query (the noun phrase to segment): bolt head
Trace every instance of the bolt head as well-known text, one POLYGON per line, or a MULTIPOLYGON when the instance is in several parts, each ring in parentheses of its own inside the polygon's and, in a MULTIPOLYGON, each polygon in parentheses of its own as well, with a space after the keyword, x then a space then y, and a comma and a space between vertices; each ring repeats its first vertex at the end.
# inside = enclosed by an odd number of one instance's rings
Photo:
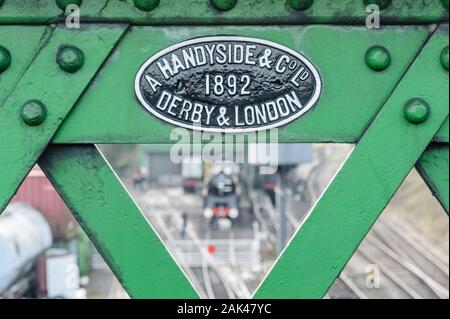
POLYGON ((31 126, 37 126, 41 124, 45 119, 47 115, 47 111, 46 108, 44 104, 38 100, 30 100, 23 105, 21 112, 21 116, 22 120, 28 125, 31 126))
POLYGON ((368 49, 365 56, 365 60, 368 67, 375 71, 379 72, 384 70, 388 68, 391 63, 391 56, 389 52, 385 47, 376 45, 368 49))
POLYGON ((84 53, 78 48, 74 46, 69 45, 67 46, 63 46, 59 48, 57 55, 57 63, 63 71, 70 73, 74 73, 78 71, 84 64, 84 53))
POLYGON ((211 4, 218 10, 223 11, 228 11, 232 9, 236 6, 237 2, 237 0, 210 0, 211 4))
POLYGON ((384 10, 386 8, 391 4, 392 0, 364 0, 364 2, 366 6, 371 5, 373 4, 378 6, 380 10, 384 10))
POLYGON ((155 8, 159 6, 160 2, 160 0, 134 0, 134 3, 135 7, 142 11, 146 11, 146 12, 154 10, 155 8))
POLYGON ((10 65, 11 63, 11 55, 9 51, 4 47, 0 45, 0 73, 4 72, 10 65))
POLYGON ((412 98, 405 104, 404 109, 404 116, 407 121, 414 124, 420 124, 425 122, 428 118, 430 114, 430 108, 427 102, 420 98, 412 98))
POLYGON ((82 0, 56 0, 56 3, 59 8, 63 11, 65 11, 67 6, 70 5, 78 5, 76 6, 80 7, 82 3, 82 0))
POLYGON ((440 61, 441 65, 444 69, 448 71, 449 69, 449 46, 446 46, 441 52, 440 57, 440 61))
POLYGON ((308 9, 312 6, 313 2, 313 0, 288 0, 288 3, 291 8, 298 11, 303 11, 308 9))

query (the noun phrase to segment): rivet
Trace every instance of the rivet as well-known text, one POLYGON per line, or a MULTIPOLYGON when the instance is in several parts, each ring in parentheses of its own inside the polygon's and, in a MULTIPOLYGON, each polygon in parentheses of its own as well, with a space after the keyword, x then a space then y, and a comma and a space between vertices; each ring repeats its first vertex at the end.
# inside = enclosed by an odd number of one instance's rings
POLYGON ((416 124, 420 124, 424 122, 428 119, 430 112, 430 108, 427 102, 424 100, 420 98, 412 98, 405 104, 404 109, 404 115, 405 119, 411 123, 416 124))
POLYGON ((443 68, 448 71, 449 69, 449 46, 447 46, 441 51, 440 58, 440 62, 443 68))
POLYGON ((391 62, 391 56, 389 52, 386 48, 382 46, 377 45, 368 49, 365 55, 365 60, 368 67, 375 71, 382 71, 389 67, 389 66, 391 62))
POLYGON ((376 5, 378 6, 380 10, 384 10, 386 8, 391 4, 392 0, 364 0, 364 2, 366 6, 371 5, 376 5))
POLYGON ((65 11, 67 6, 70 5, 78 5, 76 6, 80 7, 82 3, 82 0, 56 0, 56 3, 59 8, 63 11, 65 11))
POLYGON ((157 7, 158 5, 159 7, 160 0, 134 0, 134 4, 139 10, 144 11, 151 11, 157 7))
POLYGON ((61 69, 65 71, 70 73, 74 73, 78 71, 82 67, 84 63, 84 53, 78 48, 74 46, 70 45, 66 45, 59 48, 57 55, 57 62, 61 69))
POLYGON ((221 11, 228 11, 232 9, 236 6, 237 2, 237 0, 210 0, 210 1, 215 8, 221 11))
POLYGON ((291 8, 298 11, 303 11, 308 9, 312 6, 313 2, 313 0, 288 0, 288 3, 291 8))
POLYGON ((11 63, 11 56, 10 52, 5 48, 6 47, 0 46, 0 73, 4 72, 10 65, 11 63))
POLYGON ((444 8, 448 10, 449 8, 449 0, 441 0, 441 3, 444 8))
POLYGON ((36 126, 41 124, 45 119, 47 115, 47 111, 45 105, 41 102, 38 100, 30 100, 23 105, 21 112, 21 117, 23 121, 27 124, 31 126, 36 126))

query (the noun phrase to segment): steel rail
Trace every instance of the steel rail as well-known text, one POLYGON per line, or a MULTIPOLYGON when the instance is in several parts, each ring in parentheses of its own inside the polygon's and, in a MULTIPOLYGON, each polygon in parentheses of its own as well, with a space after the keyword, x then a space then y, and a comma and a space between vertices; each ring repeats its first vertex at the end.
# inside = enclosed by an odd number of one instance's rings
POLYGON ((395 219, 391 218, 389 221, 395 224, 395 229, 388 223, 380 221, 381 225, 385 226, 391 232, 395 232, 406 241, 415 249, 448 276, 449 276, 449 268, 448 261, 446 261, 442 258, 441 254, 437 253, 433 247, 429 246, 424 243, 417 240, 411 232, 407 232, 400 223, 398 223, 395 219))
POLYGON ((374 235, 369 234, 366 238, 367 241, 385 254, 398 264, 411 273, 428 287, 438 297, 442 299, 449 299, 449 294, 448 290, 433 279, 427 275, 420 269, 415 265, 406 260, 396 253, 386 245, 382 242, 373 236, 374 235))
MULTIPOLYGON (((374 229, 375 234, 383 240, 386 244, 388 246, 397 253, 412 263, 416 263, 413 257, 400 247, 398 243, 389 231, 387 227, 379 222, 374 229)), ((427 263, 435 267, 437 271, 445 276, 448 282, 449 277, 448 270, 448 265, 445 269, 445 266, 439 264, 439 261, 435 259, 430 259, 419 251, 417 247, 413 245, 414 243, 409 242, 404 239, 401 235, 396 235, 401 238, 401 240, 405 242, 408 247, 414 250, 422 257, 427 261, 427 263)))
POLYGON ((343 272, 342 272, 340 276, 339 277, 346 287, 347 287, 360 299, 369 299, 367 295, 358 287, 354 281, 343 272))
POLYGON ((414 299, 423 299, 423 297, 419 294, 402 279, 395 273, 389 269, 389 267, 382 262, 372 254, 364 248, 360 247, 357 252, 372 263, 378 265, 381 271, 393 282, 399 287, 407 294, 414 299))

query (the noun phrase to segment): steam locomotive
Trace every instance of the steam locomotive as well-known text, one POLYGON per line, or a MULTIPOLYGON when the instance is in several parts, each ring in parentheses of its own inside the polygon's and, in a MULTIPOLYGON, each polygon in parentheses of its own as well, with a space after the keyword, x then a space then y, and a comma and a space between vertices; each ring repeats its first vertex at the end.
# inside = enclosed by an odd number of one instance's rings
POLYGON ((237 182, 233 176, 223 171, 221 171, 212 177, 208 183, 204 200, 204 209, 203 213, 204 217, 212 221, 213 222, 223 218, 231 220, 236 220, 239 216, 239 193, 240 191, 237 182))

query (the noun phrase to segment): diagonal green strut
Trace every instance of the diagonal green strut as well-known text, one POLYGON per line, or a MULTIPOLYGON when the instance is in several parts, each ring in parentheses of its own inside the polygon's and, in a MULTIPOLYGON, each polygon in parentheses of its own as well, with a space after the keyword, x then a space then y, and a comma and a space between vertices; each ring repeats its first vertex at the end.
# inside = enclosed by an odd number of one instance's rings
POLYGON ((434 195, 438 200, 446 211, 449 214, 449 143, 432 143, 422 155, 416 165, 416 167, 434 195))
POLYGON ((44 171, 94 244, 128 293, 135 298, 196 298, 198 295, 169 253, 158 236, 95 146, 89 145, 55 145, 48 147, 40 159, 39 164, 44 171))
POLYGON ((71 30, 61 26, 56 27, 37 53, 32 62, 26 69, 23 76, 0 108, 0 141, 2 148, 0 155, 0 213, 2 212, 27 174, 36 162, 39 156, 43 151, 72 107, 76 102, 126 29, 124 25, 104 26, 86 25, 80 30, 71 30), (77 46, 85 55, 84 64, 78 72, 74 73, 63 72, 56 62, 58 50, 67 45, 77 46), (38 100, 47 108, 47 115, 42 124, 35 126, 27 125, 21 118, 22 105, 31 100, 38 100))
POLYGON ((255 294, 255 298, 318 298, 323 297, 346 264, 404 179, 415 164, 448 115, 448 72, 442 68, 439 62, 440 51, 448 44, 448 32, 443 28, 439 28, 433 35, 355 148, 335 178, 312 210, 309 216, 255 294), (423 98, 432 109, 428 120, 421 124, 412 124, 405 119, 403 111, 406 102, 415 97, 423 98), (424 79, 425 74, 429 75, 424 79))

